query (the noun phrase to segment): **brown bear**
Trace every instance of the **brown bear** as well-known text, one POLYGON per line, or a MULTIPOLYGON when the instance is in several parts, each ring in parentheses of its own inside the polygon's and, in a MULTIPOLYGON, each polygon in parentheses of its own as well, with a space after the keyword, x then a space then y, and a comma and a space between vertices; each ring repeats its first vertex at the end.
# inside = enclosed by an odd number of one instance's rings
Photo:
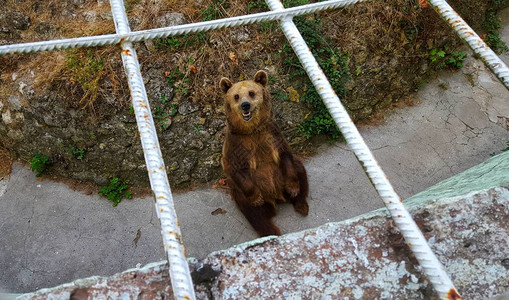
POLYGON ((307 216, 309 208, 306 199, 309 189, 306 171, 302 163, 292 152, 272 116, 272 102, 266 87, 268 80, 267 72, 258 71, 253 80, 242 81, 234 84, 227 78, 222 78, 219 85, 224 94, 224 103, 227 123, 222 154, 222 163, 223 169, 227 176, 227 183, 230 188, 231 196, 249 222, 260 236, 281 235, 279 228, 273 224, 271 219, 277 214, 276 203, 283 202, 289 202, 293 204, 295 210, 302 215, 307 216))

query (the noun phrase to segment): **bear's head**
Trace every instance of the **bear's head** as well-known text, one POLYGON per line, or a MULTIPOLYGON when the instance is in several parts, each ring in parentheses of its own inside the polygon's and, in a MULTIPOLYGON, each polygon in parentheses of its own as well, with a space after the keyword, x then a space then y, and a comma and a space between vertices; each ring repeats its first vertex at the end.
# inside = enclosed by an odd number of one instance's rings
POLYGON ((268 77, 265 71, 260 70, 255 75, 253 80, 242 81, 234 84, 227 78, 223 77, 220 81, 220 87, 224 94, 224 102, 227 122, 231 130, 237 133, 248 134, 258 129, 262 122, 271 118, 271 101, 268 93, 266 87, 268 81, 268 77))

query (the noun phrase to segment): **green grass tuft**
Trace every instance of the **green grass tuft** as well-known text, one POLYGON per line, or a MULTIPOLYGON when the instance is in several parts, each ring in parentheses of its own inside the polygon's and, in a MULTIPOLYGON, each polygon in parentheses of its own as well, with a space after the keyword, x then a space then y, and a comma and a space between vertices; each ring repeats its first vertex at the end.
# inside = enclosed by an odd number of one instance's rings
POLYGON ((429 57, 431 64, 436 70, 440 70, 446 67, 450 69, 459 69, 463 66, 463 62, 467 55, 465 52, 459 51, 449 51, 447 47, 439 49, 434 48, 429 51, 429 57))
POLYGON ((110 183, 106 186, 101 188, 98 194, 105 197, 109 200, 113 202, 113 207, 116 207, 120 203, 122 199, 126 198, 127 199, 131 199, 133 194, 128 190, 129 186, 129 180, 122 180, 117 177, 115 177, 110 180, 110 183))
POLYGON ((30 161, 30 163, 32 171, 36 172, 36 176, 39 177, 46 173, 48 173, 47 172, 52 161, 50 157, 42 154, 38 152, 36 152, 30 161))
POLYGON ((68 150, 68 154, 75 157, 76 159, 80 160, 84 159, 86 153, 86 149, 84 149, 76 148, 76 147, 72 145, 68 145, 70 146, 67 146, 68 150))

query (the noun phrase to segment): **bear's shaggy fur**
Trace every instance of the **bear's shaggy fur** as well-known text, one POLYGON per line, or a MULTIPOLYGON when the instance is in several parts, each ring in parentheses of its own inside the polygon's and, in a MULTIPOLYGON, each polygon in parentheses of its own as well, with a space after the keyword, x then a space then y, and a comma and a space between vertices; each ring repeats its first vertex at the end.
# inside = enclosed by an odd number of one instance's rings
POLYGON ((234 84, 227 78, 221 78, 220 87, 224 94, 224 101, 227 125, 222 155, 222 165, 227 177, 227 182, 230 188, 232 198, 247 219, 260 236, 275 235, 281 235, 279 228, 273 224, 271 219, 276 215, 276 202, 289 202, 293 204, 295 210, 304 216, 308 214, 309 207, 306 200, 309 190, 306 171, 301 161, 291 153, 291 150, 281 133, 272 116, 272 105, 270 96, 266 88, 268 77, 264 71, 258 71, 253 80, 242 81, 234 84))

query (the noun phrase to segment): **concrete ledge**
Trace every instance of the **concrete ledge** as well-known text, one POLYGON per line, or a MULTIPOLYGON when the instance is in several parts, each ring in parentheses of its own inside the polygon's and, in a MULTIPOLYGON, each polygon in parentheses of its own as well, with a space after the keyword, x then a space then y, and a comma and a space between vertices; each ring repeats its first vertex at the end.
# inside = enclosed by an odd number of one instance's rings
MULTIPOLYGON (((424 299, 437 298, 430 284, 420 271, 416 261, 393 223, 384 210, 378 210, 356 218, 276 238, 259 239, 222 251, 214 252, 202 261, 189 259, 198 299, 338 299, 339 294, 343 299, 424 299)), ((506 292, 509 288, 509 152, 492 158, 482 164, 438 184, 408 200, 408 208, 436 254, 445 267, 464 299, 488 299, 506 292)), ((68 299, 72 294, 103 299, 129 297, 137 299, 171 299, 172 295, 165 261, 137 268, 107 278, 95 277, 80 280, 54 288, 23 295, 18 299, 68 299)))

